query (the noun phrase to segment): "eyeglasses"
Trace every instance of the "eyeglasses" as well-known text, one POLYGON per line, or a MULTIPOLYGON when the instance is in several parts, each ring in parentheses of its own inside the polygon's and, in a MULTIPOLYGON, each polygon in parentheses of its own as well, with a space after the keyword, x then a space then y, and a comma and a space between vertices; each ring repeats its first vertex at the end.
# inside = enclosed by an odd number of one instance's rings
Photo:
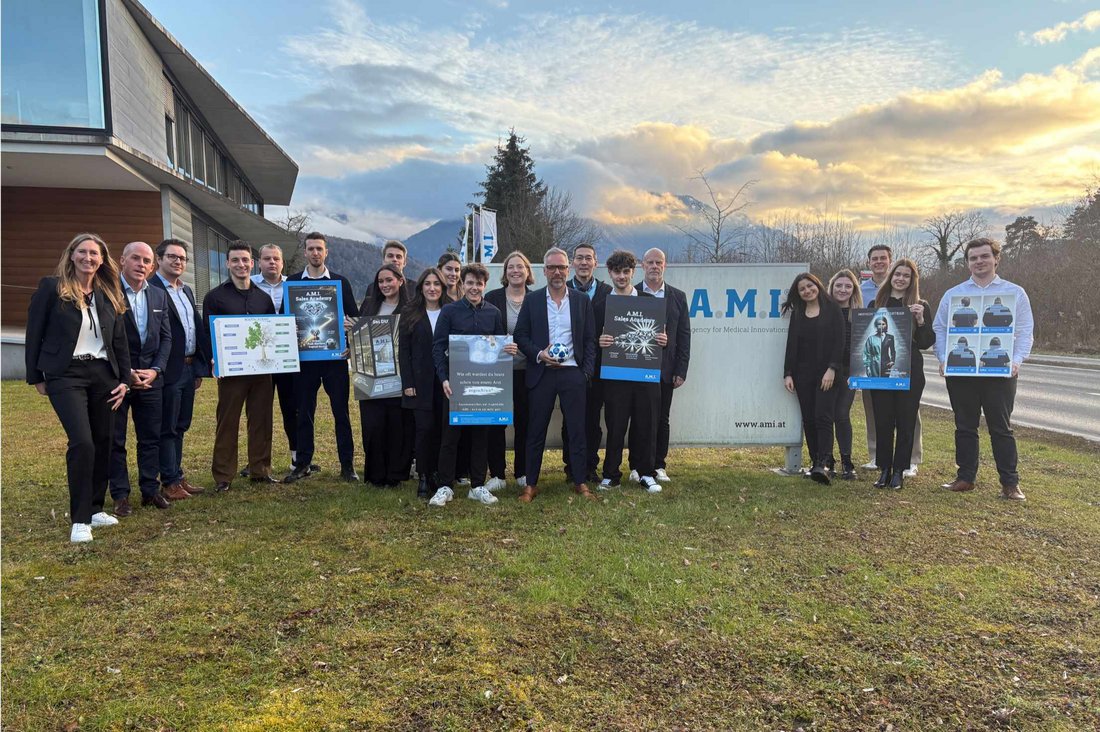
POLYGON ((185 255, 179 255, 172 253, 168 253, 164 255, 164 258, 170 261, 186 263, 188 261, 188 257, 185 255))
POLYGON ((568 271, 569 267, 568 265, 544 265, 544 269, 551 271, 568 271))

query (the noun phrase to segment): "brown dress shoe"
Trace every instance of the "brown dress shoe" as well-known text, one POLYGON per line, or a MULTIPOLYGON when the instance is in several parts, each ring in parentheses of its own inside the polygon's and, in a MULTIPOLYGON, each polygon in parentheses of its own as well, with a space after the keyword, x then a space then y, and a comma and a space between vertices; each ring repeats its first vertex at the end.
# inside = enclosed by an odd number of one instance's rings
POLYGON ((115 516, 122 517, 127 517, 131 515, 133 510, 127 496, 114 501, 114 505, 113 512, 115 516))
POLYGON ((160 509, 168 509, 171 504, 165 497, 163 494, 159 492, 150 496, 143 496, 141 500, 141 506, 154 506, 160 509))
POLYGON ((1018 486, 1002 486, 1001 497, 1002 499, 1019 501, 1025 501, 1026 497, 1019 488, 1018 486))
POLYGON ((941 487, 947 490, 955 492, 966 492, 974 490, 976 488, 976 484, 971 482, 960 480, 962 479, 957 479, 949 483, 943 484, 941 487))
POLYGON ((539 493, 538 487, 529 485, 525 487, 517 499, 525 503, 530 503, 539 493))
POLYGON ((172 501, 183 500, 191 497, 191 494, 184 489, 178 482, 166 487, 162 490, 165 497, 172 501))
POLYGON ((185 477, 179 481, 179 485, 191 495, 197 495, 203 493, 206 489, 202 487, 192 485, 185 477))
POLYGON ((598 501, 598 498, 593 494, 591 492, 585 483, 575 484, 573 491, 578 495, 582 496, 587 499, 593 501, 598 501))

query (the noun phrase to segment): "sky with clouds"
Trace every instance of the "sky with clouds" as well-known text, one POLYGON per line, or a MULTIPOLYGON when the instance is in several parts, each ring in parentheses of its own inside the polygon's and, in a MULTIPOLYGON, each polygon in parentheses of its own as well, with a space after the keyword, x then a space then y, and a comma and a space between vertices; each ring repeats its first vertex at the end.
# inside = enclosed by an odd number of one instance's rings
POLYGON ((580 212, 604 223, 657 223, 679 215, 673 194, 703 194, 695 178, 701 169, 722 192, 752 181, 750 217, 762 218, 787 210, 830 210, 868 228, 889 221, 906 225, 943 210, 981 208, 1000 224, 1026 212, 1051 217, 1100 176, 1100 9, 1075 0, 990 3, 929 2, 767 2, 749 10, 728 2, 568 3, 509 0, 406 0, 402 2, 221 0, 146 0, 145 5, 298 162, 301 170, 292 208, 308 211, 332 233, 366 239, 410 235, 440 219, 459 218, 474 195, 498 141, 512 127, 526 137, 540 174, 548 183, 570 192, 580 212))

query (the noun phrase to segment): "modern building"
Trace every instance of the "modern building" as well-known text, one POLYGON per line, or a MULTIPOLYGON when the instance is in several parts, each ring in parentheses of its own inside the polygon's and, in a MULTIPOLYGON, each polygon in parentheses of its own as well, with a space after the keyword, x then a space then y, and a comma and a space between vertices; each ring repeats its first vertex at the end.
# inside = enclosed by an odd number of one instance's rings
POLYGON ((23 333, 29 299, 40 277, 52 273, 64 248, 75 234, 88 230, 104 237, 116 257, 126 242, 141 240, 154 244, 170 236, 193 243, 187 278, 199 298, 226 277, 225 249, 232 240, 297 246, 296 237, 264 217, 265 205, 288 205, 297 179, 297 165, 137 0, 4 0, 2 7, 2 123, 0 139, 2 199, 0 203, 0 323, 3 346, 3 378, 23 377, 23 333))

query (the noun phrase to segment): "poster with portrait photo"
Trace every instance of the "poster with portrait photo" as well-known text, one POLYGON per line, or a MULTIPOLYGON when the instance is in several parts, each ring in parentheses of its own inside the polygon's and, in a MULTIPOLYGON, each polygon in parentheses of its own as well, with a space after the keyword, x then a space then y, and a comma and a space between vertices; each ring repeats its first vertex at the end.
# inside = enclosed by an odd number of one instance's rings
POLYGON ((313 280, 291 281, 283 282, 283 305, 285 313, 294 316, 297 330, 299 354, 302 361, 341 360, 346 346, 346 338, 343 325, 344 315, 341 283, 329 280, 313 280))
POLYGON ((851 350, 849 357, 849 388, 871 390, 908 390, 910 386, 910 370, 913 318, 907 308, 876 308, 856 309, 852 311, 851 350))
POLYGON ((449 340, 449 384, 452 394, 449 403, 448 423, 458 426, 479 425, 510 425, 513 420, 512 385, 513 373, 513 358, 502 349, 513 340, 510 336, 450 335, 449 340))
POLYGON ((979 312, 981 308, 981 298, 969 296, 952 296, 949 303, 949 334, 977 334, 979 330, 979 312))
POLYGON ((977 371, 977 359, 980 343, 980 336, 972 334, 956 334, 947 336, 947 354, 945 368, 945 375, 975 375, 977 371))
POLYGON ((950 376, 989 376, 1010 377, 1014 344, 1016 297, 1013 293, 951 296, 946 361, 944 373, 950 376), (956 318, 957 307, 966 308, 963 318, 956 318), (972 318, 971 312, 977 313, 977 318, 972 318))
POLYGON ((601 366, 599 377, 602 379, 659 383, 664 349, 656 343, 656 337, 665 330, 666 302, 663 298, 609 295, 606 300, 605 320, 602 324, 602 333, 611 335, 614 340, 612 346, 602 349, 601 366))
POLYGON ((985 376, 1000 376, 1011 375, 1011 342, 1005 334, 985 333, 981 336, 980 351, 978 357, 978 363, 977 374, 985 376))
POLYGON ((350 348, 352 354, 353 386, 357 400, 397 397, 401 395, 401 380, 397 368, 398 346, 397 329, 399 325, 399 315, 365 316, 358 318, 351 329, 350 348))
POLYGON ((1015 321, 1015 294, 1001 294, 999 295, 987 295, 982 298, 983 307, 981 321, 981 331, 983 335, 996 333, 1000 334, 1013 333, 1015 321))

